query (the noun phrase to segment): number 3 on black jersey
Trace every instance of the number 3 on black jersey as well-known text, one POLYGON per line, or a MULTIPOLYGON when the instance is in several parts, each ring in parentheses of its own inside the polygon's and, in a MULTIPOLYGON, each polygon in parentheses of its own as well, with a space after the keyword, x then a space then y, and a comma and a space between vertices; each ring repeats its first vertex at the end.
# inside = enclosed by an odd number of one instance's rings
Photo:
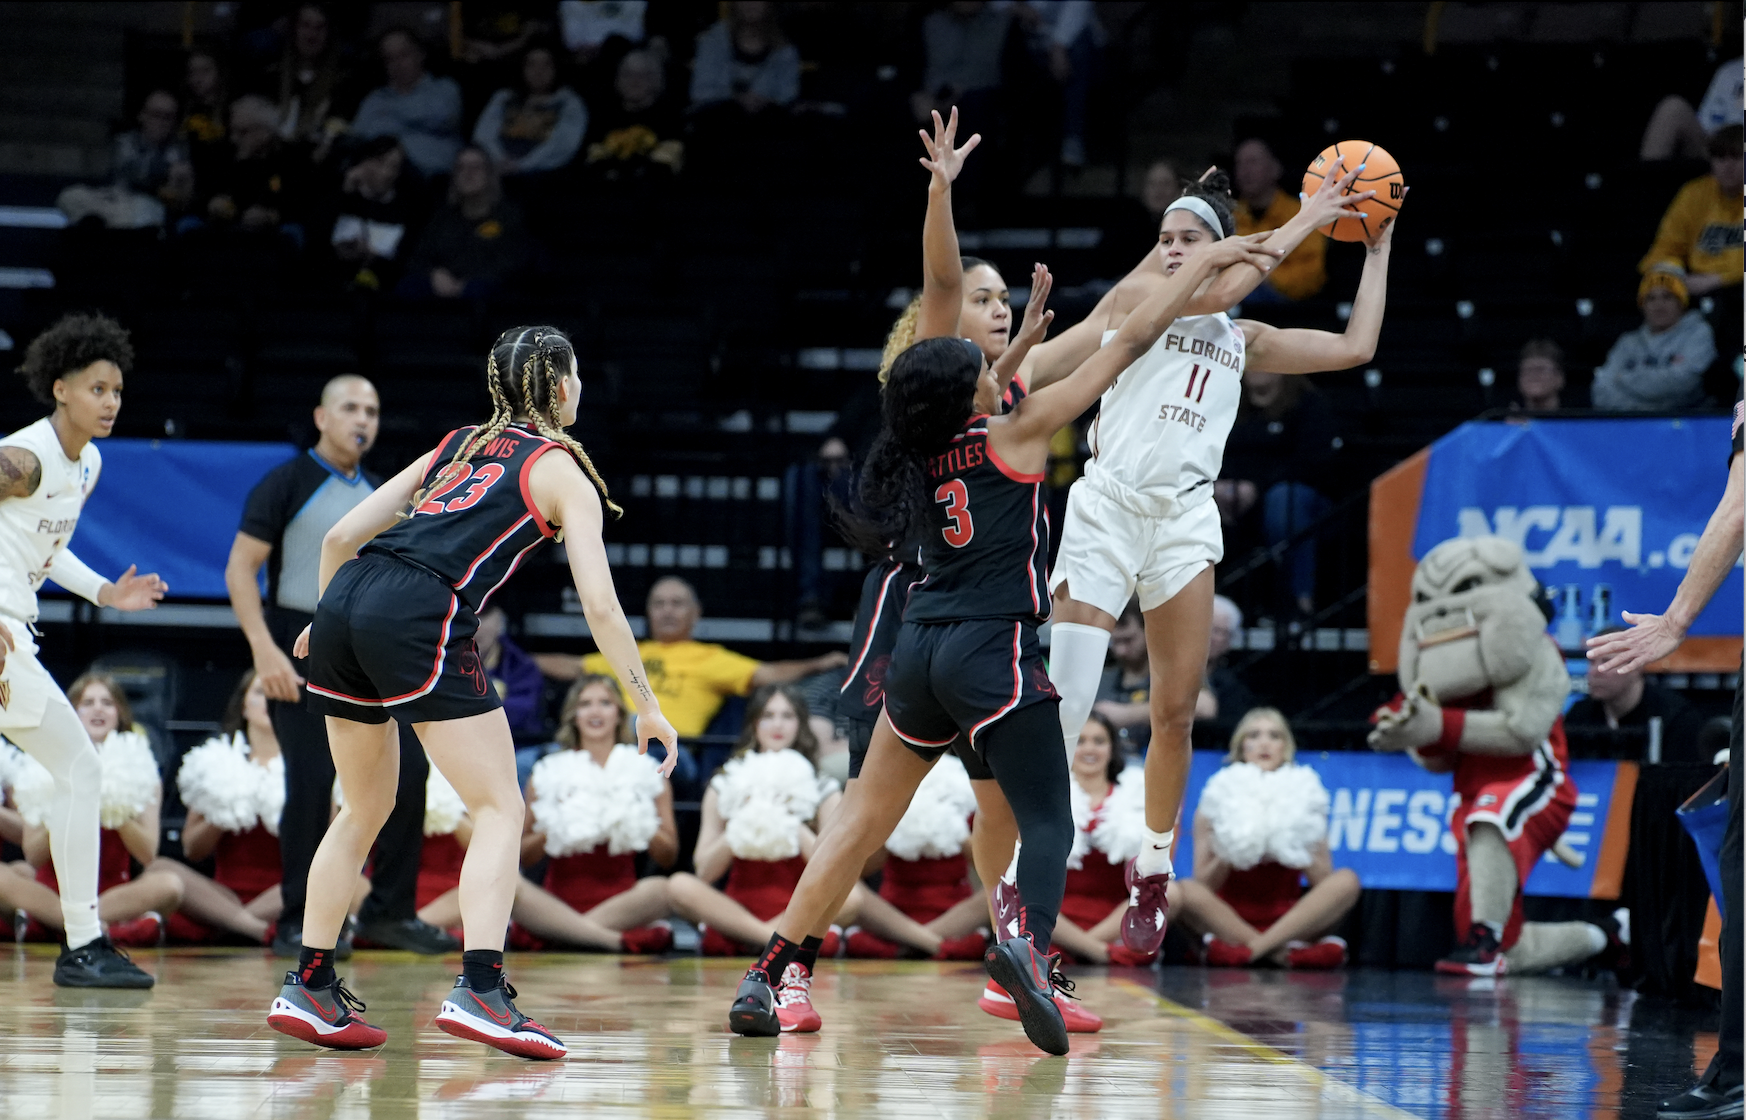
POLYGON ((953 479, 937 487, 934 497, 935 502, 946 505, 945 513, 951 523, 942 529, 942 534, 946 542, 954 548, 962 548, 970 543, 974 535, 974 524, 968 506, 968 492, 965 483, 959 479, 953 479))

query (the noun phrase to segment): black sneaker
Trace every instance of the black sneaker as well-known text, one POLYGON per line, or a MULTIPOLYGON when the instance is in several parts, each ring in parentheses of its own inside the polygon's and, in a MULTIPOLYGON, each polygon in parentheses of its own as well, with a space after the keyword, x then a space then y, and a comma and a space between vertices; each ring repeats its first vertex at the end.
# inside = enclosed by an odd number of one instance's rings
POLYGON ((461 943, 444 930, 416 918, 401 919, 376 919, 360 922, 355 931, 355 937, 374 947, 404 950, 424 955, 438 955, 461 950, 461 943))
POLYGON ((781 1025, 775 1009, 775 995, 767 975, 761 970, 755 968, 748 971, 740 984, 729 1014, 729 1028, 742 1036, 773 1037, 781 1034, 781 1025))
MULTIPOLYGON (((284 959, 299 959, 302 947, 302 923, 288 924, 281 922, 276 924, 271 949, 275 956, 284 959)), ((347 960, 352 956, 354 948, 353 941, 356 924, 355 919, 348 917, 343 926, 334 951, 334 960, 339 961, 347 960)))
POLYGON ((1055 1002, 1052 975, 1054 968, 1052 960, 1039 953, 1028 937, 1021 936, 1009 939, 992 948, 984 957, 985 969, 1013 1000, 1026 1035, 1035 1046, 1052 1055, 1065 1055, 1069 1049, 1068 1033, 1061 1010, 1055 1002))
POLYGON ((472 989, 464 974, 457 976, 455 986, 442 1004, 435 1025, 450 1035, 479 1042, 521 1057, 539 1060, 561 1059, 567 1055, 567 1047, 548 1030, 519 1011, 513 1002, 518 993, 505 979, 494 989, 482 992, 472 989))
POLYGON ((113 945, 107 936, 100 936, 96 940, 63 952, 57 960, 53 977, 54 984, 65 987, 86 988, 152 989, 155 978, 133 964, 127 954, 113 945))
POLYGON ((1468 935, 1459 947, 1446 957, 1436 962, 1435 971, 1443 974, 1474 977, 1500 977, 1507 973, 1507 961, 1496 934, 1484 923, 1476 922, 1471 925, 1468 935))
POLYGON ((1737 1120, 1743 1116, 1743 1087, 1738 1085, 1729 1090, 1720 1090, 1706 1083, 1701 1083, 1688 1091, 1661 1103, 1656 1113, 1658 1120, 1737 1120))

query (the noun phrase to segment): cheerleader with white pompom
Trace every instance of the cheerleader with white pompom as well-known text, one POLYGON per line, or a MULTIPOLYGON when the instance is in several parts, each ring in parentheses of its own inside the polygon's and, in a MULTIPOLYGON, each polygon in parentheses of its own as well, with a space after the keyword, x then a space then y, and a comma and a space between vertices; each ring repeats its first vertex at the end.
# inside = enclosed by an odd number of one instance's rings
MULTIPOLYGON (((754 955, 773 932, 812 853, 821 821, 827 818, 841 797, 833 781, 818 778, 815 768, 817 744, 810 727, 807 702, 794 686, 766 686, 753 693, 736 751, 711 782, 703 800, 701 828, 694 852, 695 874, 677 873, 668 880, 674 912, 702 927, 704 955, 754 955), (712 885, 726 877, 721 889, 712 885)), ((869 891, 858 883, 836 919, 838 927, 854 923, 869 891)), ((833 928, 817 953, 833 957, 841 943, 841 930, 833 928)))
POLYGON ((627 709, 613 677, 591 674, 576 680, 565 697, 557 739, 562 748, 536 762, 524 794, 527 810, 520 856, 524 868, 547 862, 542 886, 524 880, 517 885, 511 936, 516 947, 573 946, 615 952, 664 953, 673 943, 666 878, 657 874, 638 879, 638 852, 663 871, 678 861, 678 835, 671 788, 654 761, 631 746, 627 709))
POLYGON ((1255 708, 1244 715, 1233 734, 1227 763, 1205 786, 1194 819, 1194 876, 1169 884, 1170 911, 1187 926, 1203 934, 1207 965, 1236 968, 1267 962, 1295 969, 1333 969, 1346 963, 1346 943, 1330 933, 1358 901, 1361 885, 1353 870, 1333 868, 1326 838, 1329 797, 1314 769, 1295 763, 1295 741, 1283 714, 1272 708, 1255 708))
POLYGON ((1102 713, 1094 712, 1081 730, 1070 763, 1072 808, 1076 827, 1074 844, 1069 858, 1066 887, 1054 938, 1057 944, 1082 962, 1134 966, 1148 965, 1157 954, 1132 951, 1121 940, 1121 923, 1131 896, 1124 879, 1125 863, 1136 855, 1144 840, 1144 767, 1128 765, 1116 745, 1115 725, 1102 713))
MULTIPOLYGON (((101 759, 100 824, 98 916, 114 944, 134 946, 159 944, 166 919, 181 904, 183 888, 176 876, 149 869, 157 855, 162 785, 153 751, 145 736, 132 730, 133 716, 121 687, 109 676, 87 672, 72 684, 66 694, 101 759), (149 868, 135 879, 129 872, 133 859, 149 868)), ((7 745, 7 771, 14 801, 25 823, 22 847, 26 862, 0 867, 0 913, 15 915, 15 928, 29 938, 48 940, 62 931, 63 916, 47 827, 54 786, 52 776, 38 763, 7 745)))
POLYGON ((967 855, 976 803, 968 772, 956 757, 948 754, 923 779, 902 818, 867 871, 881 871, 879 890, 862 899, 857 919, 860 928, 846 931, 843 950, 847 957, 885 959, 900 957, 904 948, 939 960, 980 960, 988 944, 989 911, 983 892, 972 888, 967 855))

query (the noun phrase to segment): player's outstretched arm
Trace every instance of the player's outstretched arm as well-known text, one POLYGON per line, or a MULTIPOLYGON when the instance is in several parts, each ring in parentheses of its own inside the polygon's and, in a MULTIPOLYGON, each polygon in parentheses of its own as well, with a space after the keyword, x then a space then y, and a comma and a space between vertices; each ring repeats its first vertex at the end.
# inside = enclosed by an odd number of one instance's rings
POLYGON ((139 575, 136 566, 131 566, 113 581, 107 580, 88 566, 69 549, 63 549, 52 561, 49 577, 62 587, 98 605, 125 611, 135 611, 155 608, 167 593, 168 585, 155 573, 139 575))
POLYGON ((1309 329, 1281 329, 1251 320, 1238 320, 1246 341, 1246 368, 1281 374, 1305 374, 1349 369, 1369 361, 1374 356, 1385 311, 1389 255, 1396 222, 1391 219, 1366 245, 1366 259, 1360 283, 1345 330, 1339 333, 1309 329))
POLYGON ((669 775, 677 762, 677 734, 661 712, 632 633, 617 596, 602 539, 603 509, 598 492, 569 455, 547 454, 535 461, 528 484, 532 499, 548 523, 563 529, 565 549, 578 596, 592 635, 637 710, 637 746, 643 752, 651 738, 665 745, 667 757, 661 768, 663 776, 669 775))
POLYGON ((957 335, 962 305, 963 274, 952 208, 951 187, 970 152, 980 144, 980 134, 973 135, 960 147, 955 146, 959 115, 955 106, 944 123, 937 111, 933 113, 934 135, 921 130, 920 135, 929 155, 918 162, 931 173, 923 234, 924 268, 922 299, 916 326, 916 340, 957 335))
MULTIPOLYGON (((1317 230, 1343 217, 1354 218, 1362 216, 1362 204, 1375 197, 1374 189, 1350 195, 1345 194, 1364 168, 1364 164, 1344 171, 1344 157, 1340 157, 1314 193, 1303 198, 1298 213, 1273 232, 1268 245, 1287 256, 1317 230)), ((1190 301, 1184 315, 1208 314, 1226 311, 1246 298, 1264 280, 1264 274, 1251 266, 1235 265, 1222 271, 1190 301)))
MULTIPOLYGON (((1036 262, 1033 267, 1032 282, 1021 328, 992 368, 996 376, 1001 394, 1005 393, 1033 347, 1042 342, 1054 317, 1054 311, 1047 309, 1047 300, 1052 288, 1052 277, 1045 265, 1036 262)), ((1033 388, 1027 381, 1023 386, 1028 390, 1033 388)))
POLYGON ((1683 642, 1690 627, 1741 556, 1746 525, 1746 480, 1742 480, 1744 455, 1733 456, 1724 496, 1704 529, 1671 605, 1662 615, 1621 612, 1630 629, 1589 639, 1587 655, 1595 672, 1633 672, 1672 653, 1683 642))
POLYGON ((1211 244, 1185 261, 1174 274, 1161 281, 1120 326, 1116 336, 1063 381, 1031 394, 1007 417, 990 419, 991 436, 998 426, 1009 431, 1011 441, 1040 441, 1043 447, 1052 434, 1078 417, 1114 383, 1119 374, 1151 348, 1211 273, 1239 262, 1248 262, 1264 272, 1281 256, 1262 243, 1269 237, 1264 233, 1241 238, 1230 238, 1211 244))

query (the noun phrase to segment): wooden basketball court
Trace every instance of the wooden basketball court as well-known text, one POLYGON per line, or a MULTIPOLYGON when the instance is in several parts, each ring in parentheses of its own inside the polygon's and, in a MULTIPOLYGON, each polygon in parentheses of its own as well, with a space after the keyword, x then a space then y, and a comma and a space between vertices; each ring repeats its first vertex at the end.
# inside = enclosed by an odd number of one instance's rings
POLYGON ((976 1009, 985 976, 977 964, 824 962, 813 993, 826 1025, 819 1034, 744 1040, 725 1030, 725 1011, 745 962, 549 954, 510 956, 508 972, 521 991, 520 1006, 566 1039, 572 1053, 565 1063, 531 1064, 443 1034, 430 1023, 458 965, 395 953, 361 952, 341 970, 390 1039, 380 1052, 322 1052, 269 1031, 263 1017, 286 966, 256 950, 172 950, 135 955, 160 981, 149 994, 54 989, 50 947, 25 946, 0 959, 0 1115, 21 1118, 368 1118, 624 1116, 1048 1117, 1623 1117, 1652 1114, 1651 1097, 1676 1088, 1708 1053, 1690 1029, 1662 1031, 1648 1047, 1628 1030, 1630 993, 1578 980, 1514 980, 1479 989, 1414 973, 1293 974, 1193 969, 1076 971, 1085 1003, 1107 1019, 1102 1033, 1076 1036, 1066 1059, 1044 1057, 1017 1027, 976 1009))

